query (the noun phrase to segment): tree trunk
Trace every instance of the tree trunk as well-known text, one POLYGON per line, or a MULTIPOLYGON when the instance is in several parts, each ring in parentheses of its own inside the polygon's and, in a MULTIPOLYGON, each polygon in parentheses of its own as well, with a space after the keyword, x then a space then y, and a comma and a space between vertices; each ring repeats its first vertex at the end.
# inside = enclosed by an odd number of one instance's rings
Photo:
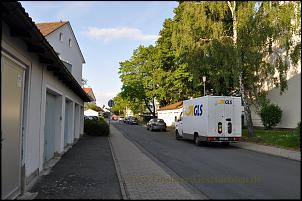
POLYGON ((150 113, 154 116, 153 117, 155 116, 153 112, 150 108, 149 106, 149 102, 145 99, 144 100, 145 104, 150 113))
POLYGON ((248 131, 249 136, 254 136, 253 123, 252 121, 250 108, 247 99, 248 101, 248 98, 245 92, 245 91, 242 74, 242 69, 240 66, 240 57, 239 50, 237 46, 237 25, 236 6, 236 1, 233 1, 233 6, 232 4, 229 0, 228 2, 228 6, 231 12, 233 20, 233 43, 237 51, 237 57, 236 55, 237 65, 237 69, 240 69, 239 80, 240 92, 242 99, 244 107, 244 112, 247 123, 248 131))
POLYGON ((252 122, 250 106, 247 101, 248 97, 247 96, 245 93, 244 85, 242 81, 242 72, 240 72, 239 82, 240 86, 240 93, 241 95, 244 108, 244 114, 246 119, 248 131, 248 134, 250 137, 254 137, 255 136, 253 126, 253 122, 252 122))
POLYGON ((153 117, 155 117, 155 103, 154 96, 152 101, 153 107, 153 117))

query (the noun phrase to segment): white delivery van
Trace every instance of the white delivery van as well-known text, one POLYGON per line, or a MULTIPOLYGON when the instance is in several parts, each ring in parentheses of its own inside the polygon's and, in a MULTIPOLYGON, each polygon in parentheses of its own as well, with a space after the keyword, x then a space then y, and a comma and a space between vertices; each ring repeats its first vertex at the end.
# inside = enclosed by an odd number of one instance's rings
POLYGON ((183 110, 180 115, 180 116, 175 125, 175 132, 177 140, 184 138, 185 139, 193 139, 198 146, 202 141, 207 142, 219 142, 227 144, 231 142, 236 142, 240 140, 242 134, 241 121, 242 108, 241 105, 241 97, 223 96, 204 96, 197 98, 183 101, 183 110))

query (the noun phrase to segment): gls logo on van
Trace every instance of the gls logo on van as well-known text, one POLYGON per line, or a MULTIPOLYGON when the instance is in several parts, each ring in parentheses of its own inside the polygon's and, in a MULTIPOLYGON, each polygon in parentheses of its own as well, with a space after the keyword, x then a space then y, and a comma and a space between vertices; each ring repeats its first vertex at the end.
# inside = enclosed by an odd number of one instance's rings
POLYGON ((202 108, 203 110, 203 106, 202 104, 200 105, 194 105, 196 106, 192 105, 188 106, 185 111, 185 115, 188 116, 194 116, 192 115, 197 116, 201 116, 203 111, 202 108))
POLYGON ((224 100, 222 99, 217 101, 216 101, 215 105, 220 104, 232 104, 232 100, 226 100, 228 99, 224 100))

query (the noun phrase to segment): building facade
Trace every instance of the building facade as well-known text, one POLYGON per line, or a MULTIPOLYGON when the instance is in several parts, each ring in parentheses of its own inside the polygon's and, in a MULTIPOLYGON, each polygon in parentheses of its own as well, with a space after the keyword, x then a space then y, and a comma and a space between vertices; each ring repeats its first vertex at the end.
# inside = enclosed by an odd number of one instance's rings
POLYGON ((44 37, 19 2, 1 2, 2 31, 1 46, 1 141, 2 148, 1 153, 1 199, 12 199, 29 189, 53 159, 61 155, 77 141, 83 133, 83 122, 84 102, 89 102, 90 98, 83 90, 77 79, 72 75, 65 65, 60 59, 54 49, 44 37))
POLYGON ((82 66, 85 62, 83 55, 78 44, 70 23, 69 21, 64 22, 60 21, 61 22, 54 22, 36 23, 36 25, 40 31, 47 40, 55 50, 59 57, 64 63, 81 86, 82 82, 82 66))

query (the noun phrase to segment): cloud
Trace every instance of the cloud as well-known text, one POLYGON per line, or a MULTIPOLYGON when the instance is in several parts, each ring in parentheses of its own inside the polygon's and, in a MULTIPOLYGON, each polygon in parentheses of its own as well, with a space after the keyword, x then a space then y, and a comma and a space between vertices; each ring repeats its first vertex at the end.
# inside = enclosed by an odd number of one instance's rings
POLYGON ((141 40, 148 40, 155 41, 158 37, 158 35, 153 35, 143 34, 141 30, 139 29, 127 27, 107 28, 102 28, 90 27, 89 26, 88 31, 85 32, 86 35, 92 38, 100 39, 106 42, 118 39, 122 39, 141 40))

